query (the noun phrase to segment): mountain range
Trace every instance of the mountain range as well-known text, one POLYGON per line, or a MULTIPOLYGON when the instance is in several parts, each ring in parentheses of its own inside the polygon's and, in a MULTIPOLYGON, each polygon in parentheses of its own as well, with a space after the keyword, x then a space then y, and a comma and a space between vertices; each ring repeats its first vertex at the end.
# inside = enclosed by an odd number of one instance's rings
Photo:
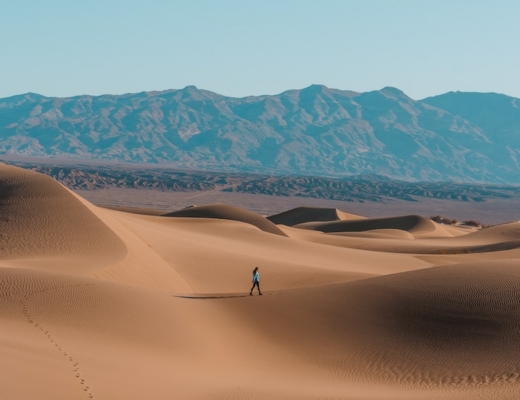
POLYGON ((398 89, 390 87, 364 93, 333 89, 320 85, 313 85, 304 89, 287 91, 277 95, 254 96, 234 98, 189 86, 183 89, 120 95, 80 96, 65 98, 47 97, 31 93, 0 99, 0 154, 140 163, 153 163, 198 170, 255 172, 267 174, 342 177, 369 174, 410 181, 486 182, 520 184, 520 99, 500 94, 454 92, 415 101, 398 89))

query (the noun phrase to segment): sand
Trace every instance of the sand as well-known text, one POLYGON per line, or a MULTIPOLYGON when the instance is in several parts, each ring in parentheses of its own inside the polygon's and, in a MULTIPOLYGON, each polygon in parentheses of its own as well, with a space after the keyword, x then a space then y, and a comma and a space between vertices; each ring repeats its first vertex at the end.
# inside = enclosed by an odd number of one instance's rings
POLYGON ((442 399, 517 399, 520 392, 520 337, 520 221, 482 229, 445 226, 415 215, 373 219, 330 208, 298 208, 266 218, 250 211, 223 204, 203 205, 167 214, 141 209, 108 209, 95 206, 46 176, 0 163, 0 393, 4 399, 442 399), (249 296, 253 267, 259 266, 263 296, 249 296))

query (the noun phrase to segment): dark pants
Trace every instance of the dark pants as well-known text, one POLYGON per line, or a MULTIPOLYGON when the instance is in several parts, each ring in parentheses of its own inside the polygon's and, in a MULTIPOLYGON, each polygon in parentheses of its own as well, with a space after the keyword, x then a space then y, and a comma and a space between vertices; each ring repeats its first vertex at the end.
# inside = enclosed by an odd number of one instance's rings
POLYGON ((255 287, 255 285, 258 289, 259 294, 261 294, 260 285, 259 286, 259 281, 255 281, 253 284, 252 288, 251 289, 250 293, 251 295, 255 287))

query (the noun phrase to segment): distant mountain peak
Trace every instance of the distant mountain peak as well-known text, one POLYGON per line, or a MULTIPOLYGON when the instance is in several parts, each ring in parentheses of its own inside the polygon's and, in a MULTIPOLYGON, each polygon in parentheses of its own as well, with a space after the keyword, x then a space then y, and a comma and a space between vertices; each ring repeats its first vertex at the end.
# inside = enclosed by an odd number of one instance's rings
POLYGON ((409 98, 404 92, 397 88, 389 86, 385 87, 378 91, 390 97, 404 97, 409 98))
MULTIPOLYGON (((320 84, 312 84, 305 89, 324 90, 330 89, 325 85, 321 84, 320 84)), ((303 90, 305 90, 304 88, 303 90)))
POLYGON ((199 91, 199 89, 194 85, 189 85, 180 90, 184 91, 188 91, 186 92, 193 91, 199 91))
POLYGON ((330 91, 330 90, 327 86, 320 84, 313 84, 303 89, 301 89, 301 92, 312 93, 320 93, 330 91))
POLYGON ((46 97, 37 93, 31 92, 27 92, 27 93, 16 95, 9 97, 8 98, 8 99, 13 100, 24 100, 39 101, 46 98, 46 97))

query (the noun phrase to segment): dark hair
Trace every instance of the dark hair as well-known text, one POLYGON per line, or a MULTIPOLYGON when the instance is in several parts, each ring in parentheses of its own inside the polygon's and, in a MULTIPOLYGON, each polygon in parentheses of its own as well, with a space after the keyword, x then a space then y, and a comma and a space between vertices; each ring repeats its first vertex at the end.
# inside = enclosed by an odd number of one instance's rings
POLYGON ((252 273, 254 275, 257 270, 258 270, 258 266, 257 268, 256 266, 252 273))

